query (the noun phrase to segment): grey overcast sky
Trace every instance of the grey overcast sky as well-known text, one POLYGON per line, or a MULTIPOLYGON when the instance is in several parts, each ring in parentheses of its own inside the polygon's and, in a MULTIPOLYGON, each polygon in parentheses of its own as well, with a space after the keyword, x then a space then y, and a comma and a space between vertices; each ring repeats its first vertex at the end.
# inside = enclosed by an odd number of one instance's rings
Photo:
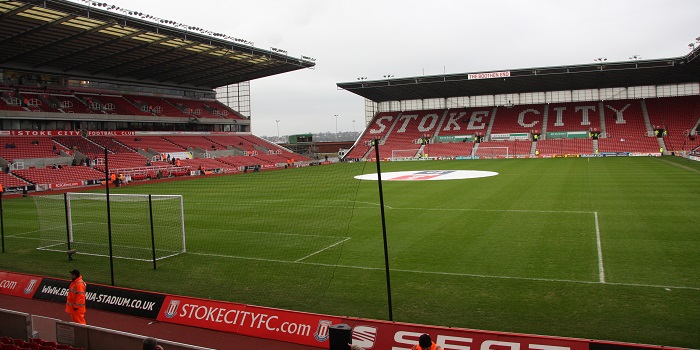
POLYGON ((593 63, 594 58, 605 57, 610 61, 625 61, 635 54, 647 59, 682 56, 689 52, 688 44, 700 36, 700 0, 596 0, 578 1, 556 0, 497 0, 483 1, 451 0, 211 0, 185 1, 160 0, 98 0, 106 3, 254 42, 254 46, 262 49, 281 48, 293 57, 308 56, 316 58, 316 67, 251 81, 252 132, 257 135, 277 136, 277 119, 281 135, 311 132, 336 132, 336 117, 338 132, 364 129, 364 99, 336 87, 335 83, 353 81, 360 77, 376 80, 387 74, 403 77, 593 63))

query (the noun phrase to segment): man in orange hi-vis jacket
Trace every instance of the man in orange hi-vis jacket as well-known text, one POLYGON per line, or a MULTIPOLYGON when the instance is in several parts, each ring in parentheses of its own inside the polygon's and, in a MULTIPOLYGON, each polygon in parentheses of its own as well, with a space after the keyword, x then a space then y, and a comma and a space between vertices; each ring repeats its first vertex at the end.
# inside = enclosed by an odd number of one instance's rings
POLYGON ((419 340, 419 344, 413 346, 411 350, 442 350, 442 348, 432 341, 431 337, 427 334, 424 334, 420 336, 419 340))
POLYGON ((71 315, 71 321, 82 324, 87 324, 84 317, 86 310, 86 283, 84 282, 80 273, 76 268, 70 272, 72 281, 69 287, 66 304, 65 311, 71 315))

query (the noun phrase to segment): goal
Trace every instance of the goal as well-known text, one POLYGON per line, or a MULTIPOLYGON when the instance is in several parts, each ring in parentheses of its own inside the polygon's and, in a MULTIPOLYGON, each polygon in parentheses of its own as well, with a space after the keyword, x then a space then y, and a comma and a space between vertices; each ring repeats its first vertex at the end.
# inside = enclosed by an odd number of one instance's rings
POLYGON ((74 249, 80 254, 100 256, 110 256, 109 233, 111 227, 112 257, 126 259, 148 261, 164 259, 186 252, 183 201, 181 195, 113 194, 109 194, 109 216, 107 210, 107 195, 98 193, 67 193, 63 195, 35 196, 34 200, 39 220, 40 239, 38 249, 43 250, 64 252, 74 249))
POLYGON ((482 158, 509 158, 509 147, 481 147, 481 146, 477 148, 475 155, 482 158))
POLYGON ((392 150, 392 155, 391 160, 393 161, 412 160, 417 158, 417 153, 418 153, 420 149, 408 149, 404 150, 392 150))

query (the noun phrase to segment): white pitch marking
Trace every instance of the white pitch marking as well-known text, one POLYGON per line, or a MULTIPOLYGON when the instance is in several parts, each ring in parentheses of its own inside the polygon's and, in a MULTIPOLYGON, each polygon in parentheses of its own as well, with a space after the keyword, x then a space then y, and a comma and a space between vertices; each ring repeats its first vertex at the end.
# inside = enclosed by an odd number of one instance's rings
POLYGON ((313 253, 296 260, 295 262, 300 262, 312 256, 322 252, 333 247, 343 243, 352 238, 349 237, 345 239, 336 243, 319 250, 313 253))
POLYGON ((598 259, 599 275, 599 279, 600 283, 605 283, 605 274, 603 260, 601 241, 598 214, 597 212, 594 212, 595 225, 596 231, 596 237, 597 245, 598 259))
MULTIPOLYGON (((392 272, 400 272, 421 274, 444 275, 464 277, 489 278, 492 279, 505 279, 548 282, 586 284, 602 284, 598 281, 588 281, 576 280, 554 279, 527 277, 499 276, 495 275, 487 275, 460 273, 442 272, 432 272, 415 270, 391 269, 392 272)), ((338 268, 343 268, 364 270, 385 271, 385 268, 331 264, 303 262, 299 262, 284 260, 246 257, 218 254, 192 252, 188 252, 184 254, 192 254, 194 255, 259 261, 276 263, 297 264, 338 268)), ((696 290, 700 291, 700 287, 672 286, 644 284, 624 283, 611 283, 609 282, 604 285, 628 286, 637 287, 680 289, 687 290, 696 290)))

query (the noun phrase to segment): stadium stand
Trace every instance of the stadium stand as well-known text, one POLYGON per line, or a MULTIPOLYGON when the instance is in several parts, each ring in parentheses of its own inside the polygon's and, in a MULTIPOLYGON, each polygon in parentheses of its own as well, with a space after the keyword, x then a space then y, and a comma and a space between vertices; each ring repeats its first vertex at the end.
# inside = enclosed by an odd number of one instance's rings
POLYGON ((508 152, 508 157, 524 157, 529 156, 532 145, 532 141, 522 140, 517 140, 513 141, 491 141, 479 143, 475 153, 476 156, 490 158, 496 158, 505 157, 505 154, 501 148, 507 148, 508 152))
POLYGON ((68 151, 68 149, 59 143, 54 142, 51 138, 45 137, 30 137, 20 136, 14 137, 10 136, 0 138, 0 157, 10 162, 18 159, 41 158, 54 158, 60 156, 60 151, 68 151), (56 151, 52 150, 55 145, 56 147, 56 151))
POLYGON ((91 113, 101 113, 104 111, 110 114, 133 115, 152 115, 149 113, 141 110, 132 104, 123 97, 118 95, 98 94, 100 95, 88 94, 75 94, 76 98, 81 102, 88 107, 91 113))
POLYGON ((551 104, 547 106, 547 119, 546 128, 542 132, 551 132, 574 131, 600 131, 600 103, 592 102, 563 103, 557 104, 551 104))
POLYGON ((11 174, 0 172, 0 182, 5 190, 9 189, 22 187, 30 185, 30 183, 26 181, 11 174))
POLYGON ((110 151, 116 153, 128 153, 135 152, 134 150, 117 141, 110 137, 102 136, 89 136, 88 139, 104 148, 106 148, 110 151))
POLYGON ((670 151, 690 151, 700 145, 700 137, 697 137, 697 126, 700 121, 700 96, 684 96, 682 97, 670 97, 645 100, 646 106, 649 116, 650 121, 655 130, 665 130, 667 135, 662 135, 666 148, 670 151))
POLYGON ((365 157, 370 158, 374 157, 373 147, 369 146, 370 141, 374 139, 382 140, 387 134, 392 126, 393 127, 394 122, 397 121, 400 114, 399 112, 382 112, 377 114, 356 143, 356 144, 346 156, 346 158, 353 159, 357 159, 365 157))
POLYGON ((55 136, 51 139, 68 149, 72 149, 92 158, 98 157, 104 154, 104 148, 97 144, 81 136, 55 136))
POLYGON ((580 139, 561 139, 539 140, 536 144, 536 150, 539 151, 539 156, 565 155, 574 154, 593 154, 594 150, 593 141, 588 138, 582 138, 580 139))
POLYGON ((33 168, 17 170, 13 171, 13 174, 29 182, 36 184, 50 184, 67 183, 79 181, 100 180, 104 178, 104 173, 89 167, 83 166, 66 166, 59 168, 41 168, 39 169, 33 168))
POLYGON ((112 139, 121 143, 134 150, 142 150, 147 151, 152 150, 158 153, 177 152, 185 152, 186 148, 173 143, 160 136, 141 136, 137 137, 131 136, 116 136, 112 139))
POLYGON ((543 123, 545 105, 521 105, 523 106, 505 107, 498 107, 495 111, 495 115, 492 115, 492 124, 487 120, 482 121, 487 125, 491 124, 489 134, 520 133, 529 132, 542 129, 543 123))

